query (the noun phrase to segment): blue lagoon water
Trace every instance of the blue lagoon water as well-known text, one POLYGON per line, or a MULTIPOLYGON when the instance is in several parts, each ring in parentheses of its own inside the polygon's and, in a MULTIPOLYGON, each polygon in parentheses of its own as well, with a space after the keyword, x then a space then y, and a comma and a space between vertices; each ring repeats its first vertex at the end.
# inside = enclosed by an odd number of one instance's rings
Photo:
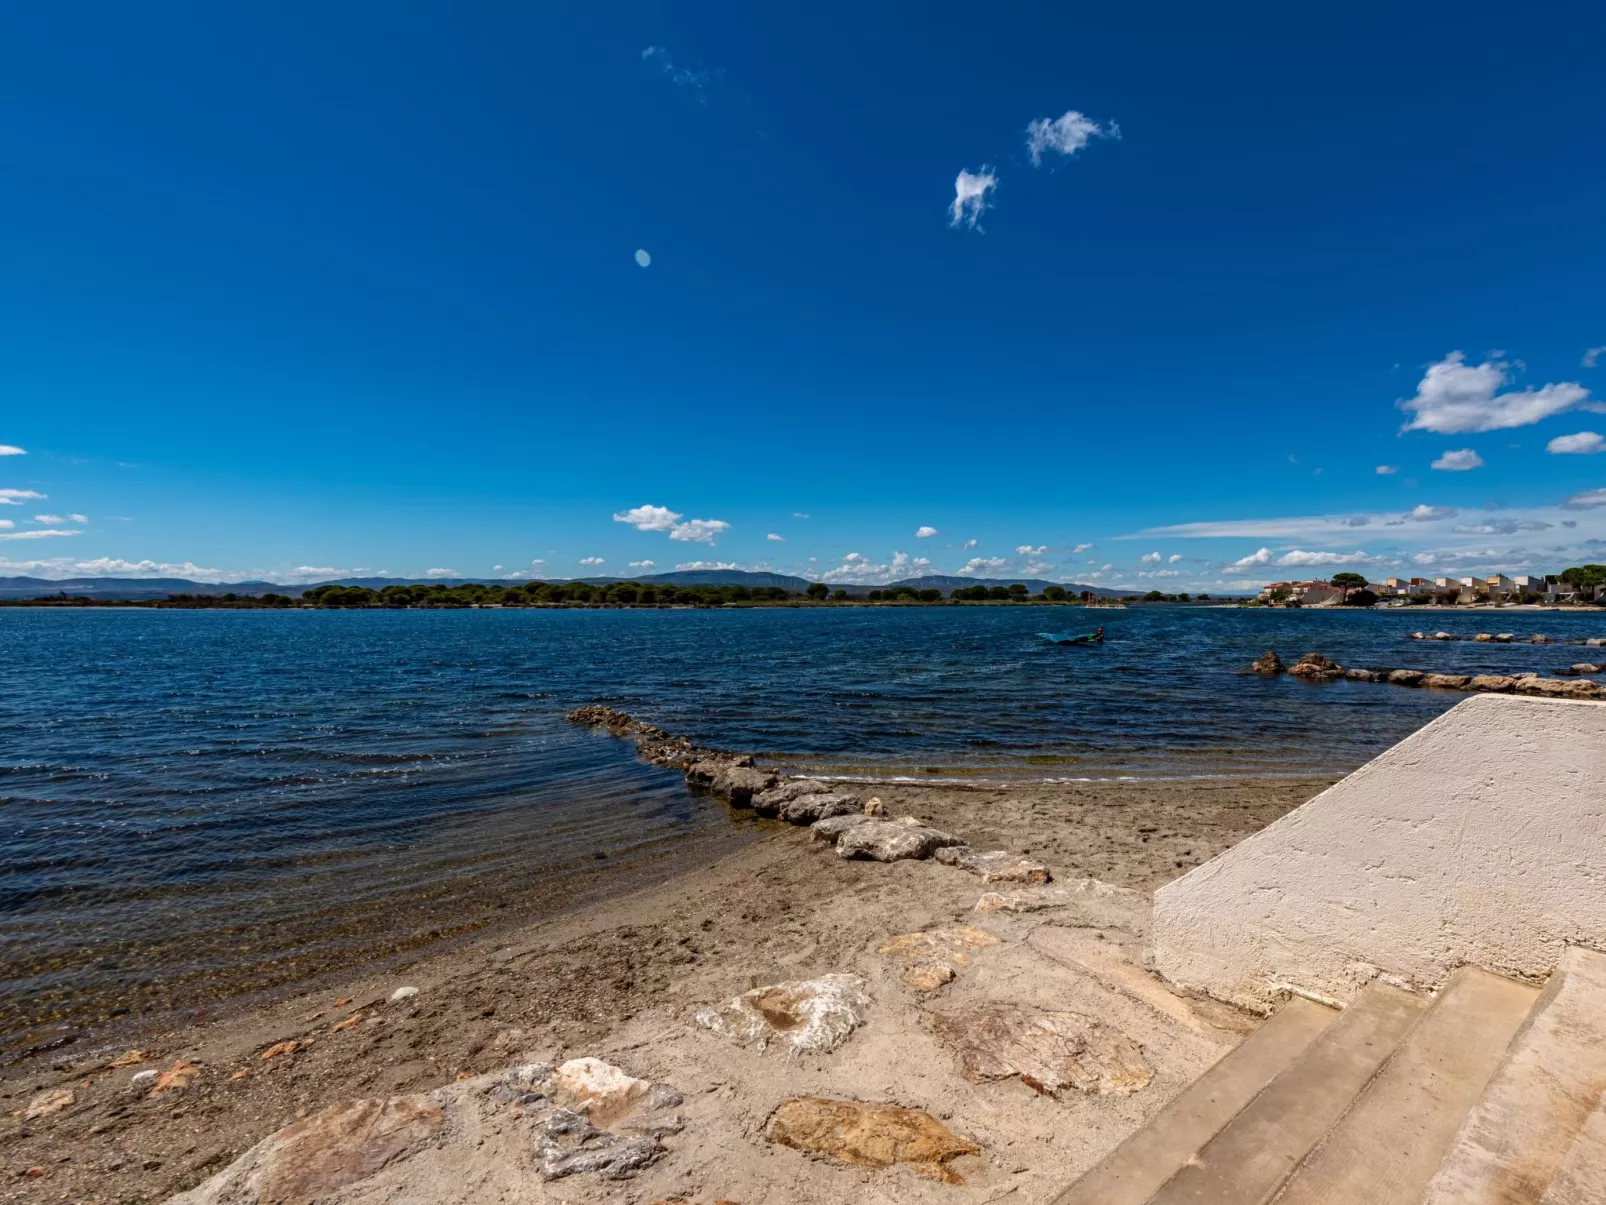
POLYGON ((1405 641, 1412 629, 1542 631, 1561 641, 1606 634, 1606 616, 1525 613, 1299 612, 1163 607, 1088 612, 1030 607, 961 608, 304 612, 0 609, 0 1001, 0 1045, 38 1043, 82 1023, 259 988, 474 928, 531 899, 551 908, 594 872, 710 856, 753 833, 756 824, 686 790, 676 774, 638 763, 628 745, 561 722, 574 705, 603 700, 707 744, 751 751, 790 768, 840 775, 988 779, 1342 774, 1458 701, 1457 695, 1344 682, 1321 686, 1239 672, 1268 646, 1289 660, 1313 648, 1346 663, 1463 671, 1556 670, 1584 657, 1577 647, 1405 641), (1103 623, 1103 648, 1053 647, 1033 633, 1103 623))

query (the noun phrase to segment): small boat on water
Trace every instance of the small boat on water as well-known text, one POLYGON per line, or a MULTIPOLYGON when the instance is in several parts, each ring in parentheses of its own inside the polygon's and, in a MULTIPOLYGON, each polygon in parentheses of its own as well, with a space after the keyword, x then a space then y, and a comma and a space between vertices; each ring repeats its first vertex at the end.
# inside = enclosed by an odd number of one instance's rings
POLYGON ((1092 633, 1037 633, 1038 636, 1054 644, 1061 645, 1101 645, 1104 641, 1104 633, 1103 628, 1099 627, 1092 633))

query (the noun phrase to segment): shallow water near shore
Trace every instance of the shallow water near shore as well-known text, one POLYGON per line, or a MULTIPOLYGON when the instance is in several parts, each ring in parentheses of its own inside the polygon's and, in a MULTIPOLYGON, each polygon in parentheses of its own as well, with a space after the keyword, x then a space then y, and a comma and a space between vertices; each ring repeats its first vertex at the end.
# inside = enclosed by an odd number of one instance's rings
POLYGON ((604 701, 710 745, 751 751, 789 769, 851 777, 968 781, 1321 775, 1347 772, 1458 701, 1462 695, 1347 682, 1319 686, 1240 673, 1264 647, 1291 659, 1314 648, 1344 663, 1461 672, 1553 671, 1594 655, 1576 647, 1405 641, 1410 630, 1543 632, 1559 641, 1606 635, 1606 615, 1521 612, 1290 612, 1155 606, 1096 612, 1032 607, 689 611, 208 612, 0 610, 0 645, 10 688, 0 696, 0 1046, 16 1050, 113 1015, 198 1003, 471 930, 513 907, 561 907, 583 877, 710 855, 754 832, 753 822, 685 789, 677 775, 637 763, 627 745, 562 723, 563 712, 583 702, 604 701), (1050 646, 1036 631, 1105 626, 1103 648, 1050 646))

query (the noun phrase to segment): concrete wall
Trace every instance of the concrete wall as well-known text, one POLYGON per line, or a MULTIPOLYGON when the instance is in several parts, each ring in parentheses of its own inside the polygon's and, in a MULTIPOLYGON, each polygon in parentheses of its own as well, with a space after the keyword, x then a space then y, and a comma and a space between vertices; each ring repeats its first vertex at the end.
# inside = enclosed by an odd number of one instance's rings
POLYGON ((1499 973, 1535 978, 1550 972, 1568 942, 1606 950, 1606 703, 1474 695, 1284 818, 1156 892, 1153 935, 1157 969, 1171 981, 1255 1009, 1270 1007, 1286 985, 1344 1002, 1379 973, 1412 988, 1436 988, 1456 966, 1471 963, 1499 973))

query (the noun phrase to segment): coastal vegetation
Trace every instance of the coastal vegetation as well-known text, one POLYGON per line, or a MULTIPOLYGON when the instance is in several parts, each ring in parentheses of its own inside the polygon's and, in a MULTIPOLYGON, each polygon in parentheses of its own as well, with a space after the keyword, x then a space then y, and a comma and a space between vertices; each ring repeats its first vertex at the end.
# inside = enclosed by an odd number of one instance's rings
POLYGON ((1165 594, 1156 590, 1136 599, 1107 599, 1087 589, 1075 594, 1055 584, 1034 595, 1024 584, 960 586, 945 597, 939 589, 895 586, 851 596, 846 589, 813 582, 801 593, 778 587, 751 587, 737 584, 681 586, 624 581, 605 583, 534 581, 516 585, 470 583, 394 584, 379 588, 331 583, 310 588, 297 597, 273 591, 259 595, 228 592, 220 594, 176 593, 157 599, 117 600, 64 592, 44 597, 0 600, 0 606, 121 607, 164 609, 413 609, 484 607, 509 608, 566 606, 665 607, 999 604, 1079 606, 1098 602, 1181 603, 1212 601, 1209 594, 1165 594))

